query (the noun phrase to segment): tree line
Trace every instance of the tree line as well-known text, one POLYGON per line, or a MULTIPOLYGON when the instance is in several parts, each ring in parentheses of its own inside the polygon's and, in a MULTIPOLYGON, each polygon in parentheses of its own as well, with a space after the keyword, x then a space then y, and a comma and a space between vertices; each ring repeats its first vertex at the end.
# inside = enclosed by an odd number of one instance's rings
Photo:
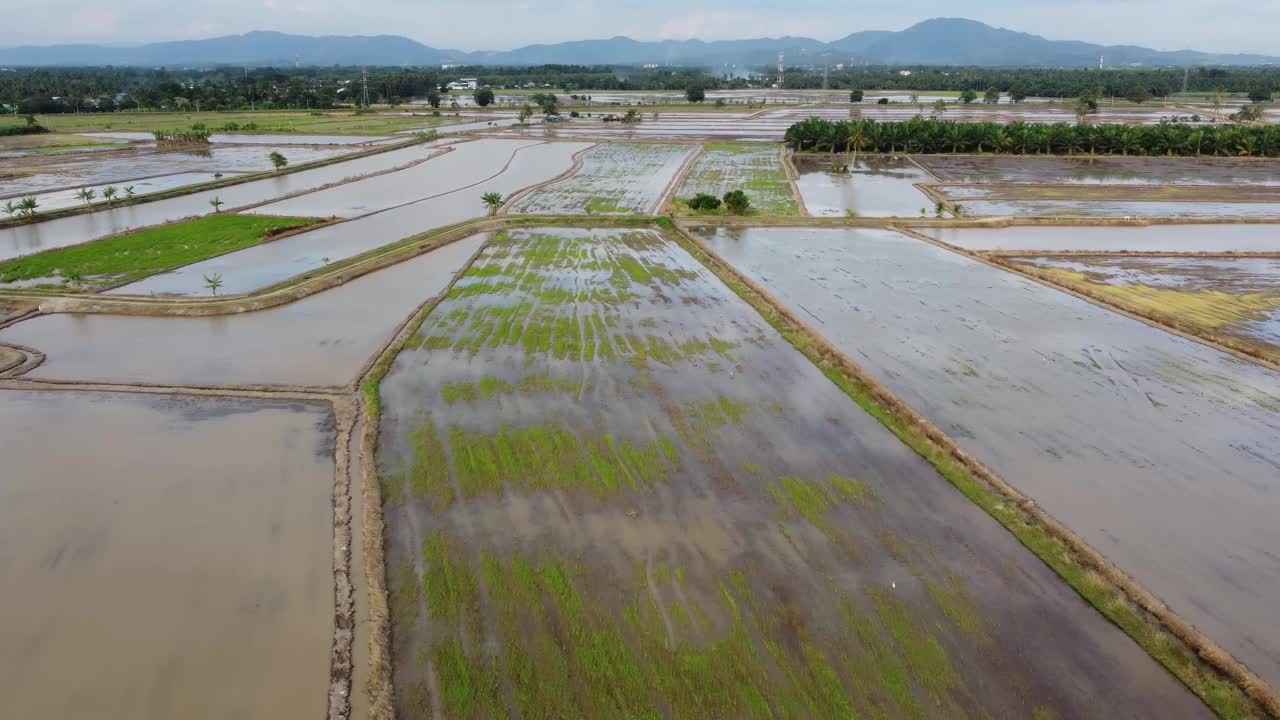
POLYGON ((795 151, 856 153, 863 151, 877 153, 992 153, 1069 155, 1086 154, 1185 156, 1280 157, 1280 125, 1194 125, 1169 122, 1143 126, 1109 124, 957 122, 917 117, 906 121, 884 122, 868 119, 832 121, 812 117, 793 125, 785 133, 785 143, 795 151))
MULTIPOLYGON (((1089 91, 1096 91, 1104 97, 1164 97, 1182 91, 1185 79, 1187 92, 1210 93, 1218 91, 1238 93, 1273 92, 1280 87, 1280 67, 1224 67, 1124 69, 939 67, 925 66, 867 66, 828 70, 825 86, 834 89, 972 91, 979 93, 993 87, 1004 93, 1019 92, 1025 96, 1060 97, 1078 97, 1089 91)), ((786 88, 809 89, 824 87, 822 67, 788 69, 785 78, 786 88)))

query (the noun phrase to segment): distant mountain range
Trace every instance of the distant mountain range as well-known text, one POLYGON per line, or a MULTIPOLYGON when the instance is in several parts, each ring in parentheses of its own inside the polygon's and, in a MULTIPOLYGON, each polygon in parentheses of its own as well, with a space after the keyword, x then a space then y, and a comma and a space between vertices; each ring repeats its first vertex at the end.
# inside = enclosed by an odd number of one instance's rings
POLYGON ((1054 41, 965 19, 935 18, 900 31, 860 31, 830 43, 802 37, 791 37, 705 42, 700 40, 639 42, 626 37, 531 45, 513 50, 468 52, 433 48, 401 36, 304 36, 262 31, 210 39, 156 43, 133 46, 65 45, 0 48, 0 66, 57 66, 96 65, 190 67, 218 65, 286 66, 298 62, 308 65, 431 65, 451 63, 491 65, 586 64, 638 65, 648 63, 709 66, 773 64, 779 51, 786 51, 788 64, 848 63, 920 65, 1021 66, 1073 67, 1096 66, 1101 56, 1109 66, 1259 65, 1280 63, 1280 57, 1243 54, 1216 54, 1189 50, 1160 51, 1134 46, 1106 46, 1074 41, 1054 41))

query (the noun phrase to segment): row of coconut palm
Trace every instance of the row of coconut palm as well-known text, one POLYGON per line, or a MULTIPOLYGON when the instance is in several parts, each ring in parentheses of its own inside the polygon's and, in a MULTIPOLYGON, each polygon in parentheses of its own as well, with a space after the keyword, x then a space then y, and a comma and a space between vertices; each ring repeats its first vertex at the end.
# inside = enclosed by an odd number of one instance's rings
POLYGON ((1169 123, 1141 126, 1110 124, 956 122, 918 117, 906 121, 884 122, 868 119, 856 119, 833 121, 812 117, 791 126, 784 135, 787 145, 797 151, 856 153, 863 151, 881 153, 996 153, 1058 155, 1089 154, 1182 156, 1280 157, 1280 125, 1199 125, 1169 123))

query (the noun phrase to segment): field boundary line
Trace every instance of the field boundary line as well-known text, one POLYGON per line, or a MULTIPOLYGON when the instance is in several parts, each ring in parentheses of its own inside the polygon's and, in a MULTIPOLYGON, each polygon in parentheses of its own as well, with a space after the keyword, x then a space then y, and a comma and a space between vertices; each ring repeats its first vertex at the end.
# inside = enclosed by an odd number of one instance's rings
POLYGON ((785 144, 779 150, 780 159, 792 196, 797 205, 799 215, 803 217, 812 217, 798 188, 799 173, 785 144))
POLYGON ((328 720, 348 720, 351 708, 350 701, 353 664, 353 644, 355 628, 355 606, 350 564, 352 535, 352 518, 350 488, 350 440, 356 422, 358 407, 354 398, 347 396, 340 400, 334 399, 332 404, 337 430, 335 437, 335 479, 333 495, 333 565, 334 609, 328 697, 328 720))
POLYGON ((471 267, 489 245, 486 241, 457 272, 445 288, 418 307, 381 351, 373 357, 366 372, 359 380, 359 409, 361 414, 360 461, 363 505, 362 523, 369 622, 369 676, 367 688, 370 720, 395 720, 394 701, 393 668, 391 656, 391 626, 386 575, 385 538, 385 520, 380 480, 375 457, 379 439, 381 404, 379 385, 409 338, 420 329, 423 322, 471 267))
POLYGON ((668 183, 663 192, 650 209, 649 215, 658 215, 673 201, 678 191, 699 159, 705 152, 705 146, 700 142, 682 164, 678 171, 668 183))
POLYGON ((792 344, 820 367, 843 390, 939 471, 941 476, 1003 526, 1093 606, 1204 701, 1211 692, 1201 685, 1221 677, 1259 711, 1280 719, 1280 694, 1202 632, 1186 621, 1095 549, 986 466, 846 355, 760 285, 742 273, 681 226, 673 222, 676 236, 706 265, 784 334, 792 344), (1183 644, 1196 661, 1192 668, 1172 667, 1156 653, 1169 641, 1183 644), (1087 577, 1073 577, 1073 563, 1094 572, 1124 605, 1118 606, 1089 585, 1087 577), (1128 614, 1158 636, 1150 637, 1125 621, 1128 614), (957 466, 960 476, 947 471, 947 465, 957 466), (802 341, 790 340, 798 334, 802 341))
POLYGON ((513 193, 504 202, 495 215, 508 215, 511 208, 521 200, 542 188, 569 178, 581 170, 584 163, 584 158, 587 153, 599 146, 599 143, 592 142, 586 147, 573 154, 570 168, 551 179, 527 187, 513 193))

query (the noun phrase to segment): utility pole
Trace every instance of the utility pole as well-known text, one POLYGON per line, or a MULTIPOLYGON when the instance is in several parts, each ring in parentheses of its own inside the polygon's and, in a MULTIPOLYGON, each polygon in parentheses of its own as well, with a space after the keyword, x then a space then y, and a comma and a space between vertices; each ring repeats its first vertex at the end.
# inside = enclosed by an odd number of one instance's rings
POLYGON ((369 104, 367 68, 362 67, 362 106, 368 108, 369 104))
POLYGON ((780 50, 778 56, 778 88, 781 89, 784 87, 784 51, 780 50))
POLYGON ((1188 92, 1189 66, 1184 68, 1184 75, 1181 92, 1184 94, 1188 92))

